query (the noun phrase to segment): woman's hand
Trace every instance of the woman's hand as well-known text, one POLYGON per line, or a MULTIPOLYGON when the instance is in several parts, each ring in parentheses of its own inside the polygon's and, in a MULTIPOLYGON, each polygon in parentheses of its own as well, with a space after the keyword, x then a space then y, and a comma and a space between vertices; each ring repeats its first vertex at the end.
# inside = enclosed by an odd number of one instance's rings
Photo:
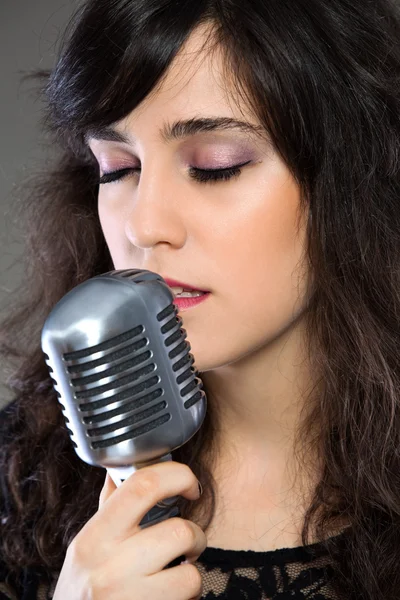
POLYGON ((200 597, 202 592, 201 574, 193 563, 207 546, 206 534, 194 523, 176 516, 143 529, 138 525, 145 515, 157 502, 179 494, 192 501, 199 498, 198 480, 188 466, 174 461, 168 461, 145 467, 135 472, 117 488, 108 473, 99 498, 99 508, 95 515, 88 521, 68 547, 65 559, 52 600, 187 600, 200 597), (163 570, 169 563, 181 555, 185 555, 190 564, 183 564, 163 570))

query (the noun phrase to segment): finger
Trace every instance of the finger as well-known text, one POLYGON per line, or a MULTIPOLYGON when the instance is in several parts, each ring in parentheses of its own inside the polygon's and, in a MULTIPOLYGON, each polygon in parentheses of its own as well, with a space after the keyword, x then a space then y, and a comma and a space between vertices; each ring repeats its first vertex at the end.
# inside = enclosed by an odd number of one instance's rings
POLYGON ((123 598, 129 598, 129 590, 135 590, 138 598, 149 600, 162 597, 163 600, 200 600, 203 586, 199 569, 194 565, 182 565, 145 577, 138 576, 134 560, 126 552, 122 555, 113 556, 95 572, 93 579, 100 590, 119 590, 123 587, 128 593, 123 598))
POLYGON ((151 575, 160 571, 179 556, 184 556, 188 562, 194 563, 207 547, 207 539, 201 528, 191 521, 177 517, 173 517, 142 530, 122 542, 118 556, 120 560, 124 561, 126 556, 135 566, 135 570, 142 575, 151 575))
POLYGON ((107 471, 106 470, 106 475, 104 484, 99 497, 99 510, 117 488, 116 484, 114 482, 107 471))
POLYGON ((165 596, 166 600, 200 600, 203 596, 204 589, 201 575, 199 570, 195 565, 189 564, 172 567, 150 576, 147 581, 150 583, 154 582, 155 590, 161 589, 165 590, 165 596))
POLYGON ((134 530, 141 531, 139 524, 150 509, 154 507, 160 501, 174 496, 181 495, 191 500, 195 500, 199 498, 198 480, 194 474, 188 466, 174 461, 168 461, 141 468, 128 477, 122 484, 109 495, 107 501, 102 504, 102 509, 91 518, 86 524, 85 531, 95 545, 97 540, 100 544, 104 539, 113 540, 120 540, 130 536, 134 530))

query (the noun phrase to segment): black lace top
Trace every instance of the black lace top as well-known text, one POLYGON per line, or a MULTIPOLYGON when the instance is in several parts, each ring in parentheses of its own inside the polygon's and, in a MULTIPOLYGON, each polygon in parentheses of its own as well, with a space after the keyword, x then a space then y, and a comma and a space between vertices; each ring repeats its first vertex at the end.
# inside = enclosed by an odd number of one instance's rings
MULTIPOLYGON (((322 544, 312 544, 312 545, 258 552, 250 550, 230 550, 207 547, 195 564, 201 573, 203 582, 202 600, 340 600, 334 592, 331 583, 334 573, 334 567, 322 544)), ((27 571, 19 584, 10 581, 6 584, 6 574, 0 563, 0 600, 50 600, 53 596, 59 573, 54 573, 51 579, 46 580, 39 571, 27 571)), ((346 534, 345 530, 336 538, 341 538, 346 534)))
MULTIPOLYGON (((203 581, 203 600, 210 600, 313 600, 339 600, 330 583, 334 575, 334 567, 322 544, 312 544, 312 545, 258 552, 249 550, 230 550, 208 547, 199 558, 196 564, 200 571, 203 581)), ((343 533, 336 537, 343 538, 343 533)))

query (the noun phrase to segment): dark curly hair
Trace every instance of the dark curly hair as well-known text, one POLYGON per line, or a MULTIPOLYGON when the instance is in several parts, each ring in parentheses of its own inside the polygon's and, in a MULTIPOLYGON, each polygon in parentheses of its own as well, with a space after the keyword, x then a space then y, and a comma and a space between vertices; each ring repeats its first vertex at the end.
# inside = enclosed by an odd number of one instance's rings
MULTIPOLYGON (((114 268, 97 215, 98 166, 84 139, 92 127, 113 124, 134 110, 158 84, 189 35, 200 24, 211 23, 214 46, 222 48, 227 72, 234 77, 238 91, 260 120, 302 191, 302 205, 311 216, 307 223, 307 256, 313 275, 313 291, 306 315, 309 357, 319 382, 309 397, 307 414, 298 430, 298 439, 305 451, 312 446, 321 457, 323 470, 304 518, 301 541, 307 546, 311 524, 338 564, 337 587, 365 600, 398 599, 400 586, 400 160, 400 13, 396 0, 109 0, 88 0, 76 11, 62 39, 55 69, 27 74, 34 77, 46 105, 42 123, 54 151, 51 163, 18 186, 15 211, 24 224, 26 244, 24 278, 19 289, 13 293, 0 329, 0 353, 8 365, 6 385, 13 395, 1 417, 0 473, 1 555, 10 572, 18 575, 28 567, 42 567, 45 573, 61 569, 68 545, 97 509, 105 471, 82 462, 74 452, 40 346, 40 333, 47 315, 60 298, 79 283, 114 268), (350 522, 345 549, 329 534, 339 516, 350 522)), ((207 528, 216 505, 211 468, 218 417, 210 401, 205 424, 192 440, 173 454, 174 459, 189 464, 205 489, 202 527, 207 528)), ((181 516, 190 519, 194 504, 181 498, 181 516)))

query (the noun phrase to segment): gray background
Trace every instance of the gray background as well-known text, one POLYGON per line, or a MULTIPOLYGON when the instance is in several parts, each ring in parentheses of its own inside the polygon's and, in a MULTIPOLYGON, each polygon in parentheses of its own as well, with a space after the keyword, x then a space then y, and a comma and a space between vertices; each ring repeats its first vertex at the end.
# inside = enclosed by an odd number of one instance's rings
MULTIPOLYGON (((10 207, 13 201, 13 187, 20 179, 33 170, 46 156, 45 141, 39 125, 41 102, 37 99, 32 81, 21 83, 21 71, 27 71, 39 68, 49 68, 53 66, 59 38, 73 12, 79 4, 79 0, 0 0, 0 128, 1 134, 0 145, 0 304, 3 310, 5 304, 12 295, 13 290, 23 275, 23 267, 19 261, 23 251, 24 232, 18 226, 10 212, 10 207)), ((0 408, 10 400, 3 385, 5 375, 0 364, 0 408)))

